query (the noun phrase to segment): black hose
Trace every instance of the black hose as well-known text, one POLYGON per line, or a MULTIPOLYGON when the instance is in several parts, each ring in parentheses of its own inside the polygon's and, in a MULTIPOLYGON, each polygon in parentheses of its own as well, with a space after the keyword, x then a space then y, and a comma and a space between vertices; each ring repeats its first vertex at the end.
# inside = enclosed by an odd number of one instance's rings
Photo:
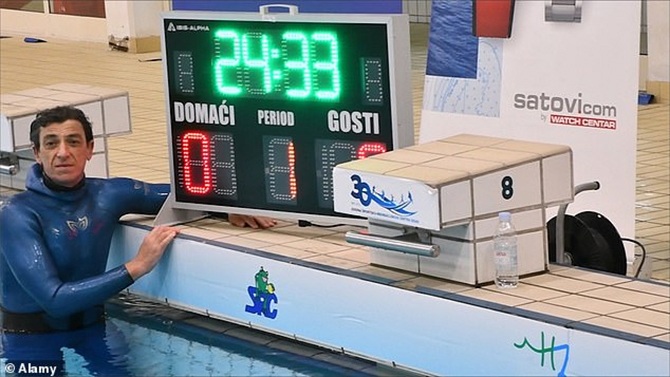
POLYGON ((642 243, 638 241, 631 239, 625 238, 621 238, 622 241, 626 241, 634 243, 642 249, 641 260, 638 266, 637 270, 634 275, 635 278, 638 278, 641 271, 643 265, 646 259, 646 250, 642 243))
MULTIPOLYGON (((564 227, 565 219, 565 214, 569 203, 567 203, 559 206, 559 208, 556 217, 556 253, 555 262, 559 264, 565 264, 565 260, 564 256, 565 252, 565 241, 564 237, 565 231, 564 227)), ((600 190, 600 184, 598 181, 594 181, 578 185, 574 189, 574 197, 582 191, 593 190, 600 190)))

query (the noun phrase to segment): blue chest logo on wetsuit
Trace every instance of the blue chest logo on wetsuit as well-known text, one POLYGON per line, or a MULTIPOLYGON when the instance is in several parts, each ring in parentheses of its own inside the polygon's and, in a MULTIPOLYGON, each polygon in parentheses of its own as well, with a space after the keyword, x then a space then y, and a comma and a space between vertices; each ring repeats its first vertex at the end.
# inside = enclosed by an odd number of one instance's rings
POLYGON ((263 315, 268 318, 274 319, 277 315, 277 310, 270 307, 272 303, 278 304, 278 300, 275 291, 274 284, 269 283, 269 273, 261 267, 254 277, 255 281, 255 286, 248 286, 248 293, 254 305, 245 305, 245 311, 247 312, 259 315, 263 315))

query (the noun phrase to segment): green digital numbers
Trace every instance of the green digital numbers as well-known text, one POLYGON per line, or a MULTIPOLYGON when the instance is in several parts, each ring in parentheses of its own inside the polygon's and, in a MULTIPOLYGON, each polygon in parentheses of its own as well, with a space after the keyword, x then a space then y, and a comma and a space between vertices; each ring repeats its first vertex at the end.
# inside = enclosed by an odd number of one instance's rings
POLYGON ((247 90, 252 94, 264 94, 272 91, 272 86, 271 73, 269 60, 269 45, 267 36, 257 33, 249 33, 242 36, 242 60, 248 71, 248 83, 247 90))
POLYGON ((294 32, 285 32, 282 36, 287 52, 285 55, 289 58, 285 60, 284 64, 287 71, 288 80, 287 89, 287 95, 292 98, 306 98, 311 92, 311 80, 309 60, 310 56, 309 51, 309 44, 304 33, 294 32), (303 85, 295 85, 301 83, 303 85))
POLYGON ((313 99, 324 101, 333 101, 339 99, 341 88, 341 77, 339 65, 339 45, 337 35, 332 32, 304 32, 295 30, 279 32, 261 32, 255 31, 245 32, 235 29, 219 29, 214 32, 214 44, 215 56, 212 64, 215 88, 219 93, 229 96, 245 96, 302 100, 313 99))
POLYGON ((333 33, 327 33, 314 33, 312 37, 315 47, 317 50, 316 57, 324 56, 329 58, 324 60, 315 60, 313 64, 314 69, 317 73, 317 77, 322 77, 324 84, 318 87, 330 88, 316 91, 315 96, 320 99, 326 100, 339 99, 340 91, 339 51, 337 40, 337 36, 333 33), (323 48, 323 52, 319 51, 323 48))
POLYGON ((219 50, 217 53, 218 58, 214 62, 214 75, 217 89, 223 94, 230 95, 237 95, 241 93, 242 89, 236 84, 238 80, 236 67, 240 66, 240 42, 238 33, 230 30, 219 30, 214 34, 218 42, 217 46, 219 50))

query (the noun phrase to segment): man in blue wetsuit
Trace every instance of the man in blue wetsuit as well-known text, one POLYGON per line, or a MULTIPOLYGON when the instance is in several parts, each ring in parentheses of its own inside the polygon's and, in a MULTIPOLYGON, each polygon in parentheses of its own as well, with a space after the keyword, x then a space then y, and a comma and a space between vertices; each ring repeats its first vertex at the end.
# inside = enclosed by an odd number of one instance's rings
MULTIPOLYGON (((120 217, 129 213, 156 214, 169 193, 169 184, 150 184, 127 178, 100 179, 84 177, 84 170, 93 153, 93 138, 91 125, 84 113, 74 107, 58 107, 40 112, 31 125, 30 135, 36 160, 26 178, 26 191, 13 196, 0 206, 0 318, 2 326, 4 352, 10 351, 6 335, 20 333, 47 333, 81 329, 101 322, 104 314, 103 302, 127 287, 154 268, 179 230, 173 227, 157 226, 143 240, 135 257, 124 264, 106 271, 107 262, 112 235, 120 217)), ((275 225, 274 219, 230 214, 229 220, 233 225, 266 228, 275 225)))

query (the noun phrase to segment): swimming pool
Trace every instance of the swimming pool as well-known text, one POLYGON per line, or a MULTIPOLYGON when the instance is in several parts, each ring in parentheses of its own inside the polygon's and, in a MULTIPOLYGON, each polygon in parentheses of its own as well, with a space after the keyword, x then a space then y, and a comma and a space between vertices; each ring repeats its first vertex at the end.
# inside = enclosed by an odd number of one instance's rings
MULTIPOLYGON (((59 371, 55 375, 80 376, 113 375, 134 376, 350 376, 400 375, 399 371, 391 370, 375 363, 286 339, 277 337, 241 326, 182 311, 160 304, 139 299, 135 296, 122 295, 107 304, 109 319, 98 329, 86 329, 77 340, 40 335, 30 341, 33 345, 21 355, 14 348, 9 359, 3 357, 0 376, 10 375, 23 376, 29 367, 44 367, 43 375, 51 375, 51 366, 59 371), (58 350, 62 356, 57 360, 44 354, 52 351, 40 351, 49 348, 58 350)), ((27 346, 27 342, 22 342, 21 347, 27 346)))

